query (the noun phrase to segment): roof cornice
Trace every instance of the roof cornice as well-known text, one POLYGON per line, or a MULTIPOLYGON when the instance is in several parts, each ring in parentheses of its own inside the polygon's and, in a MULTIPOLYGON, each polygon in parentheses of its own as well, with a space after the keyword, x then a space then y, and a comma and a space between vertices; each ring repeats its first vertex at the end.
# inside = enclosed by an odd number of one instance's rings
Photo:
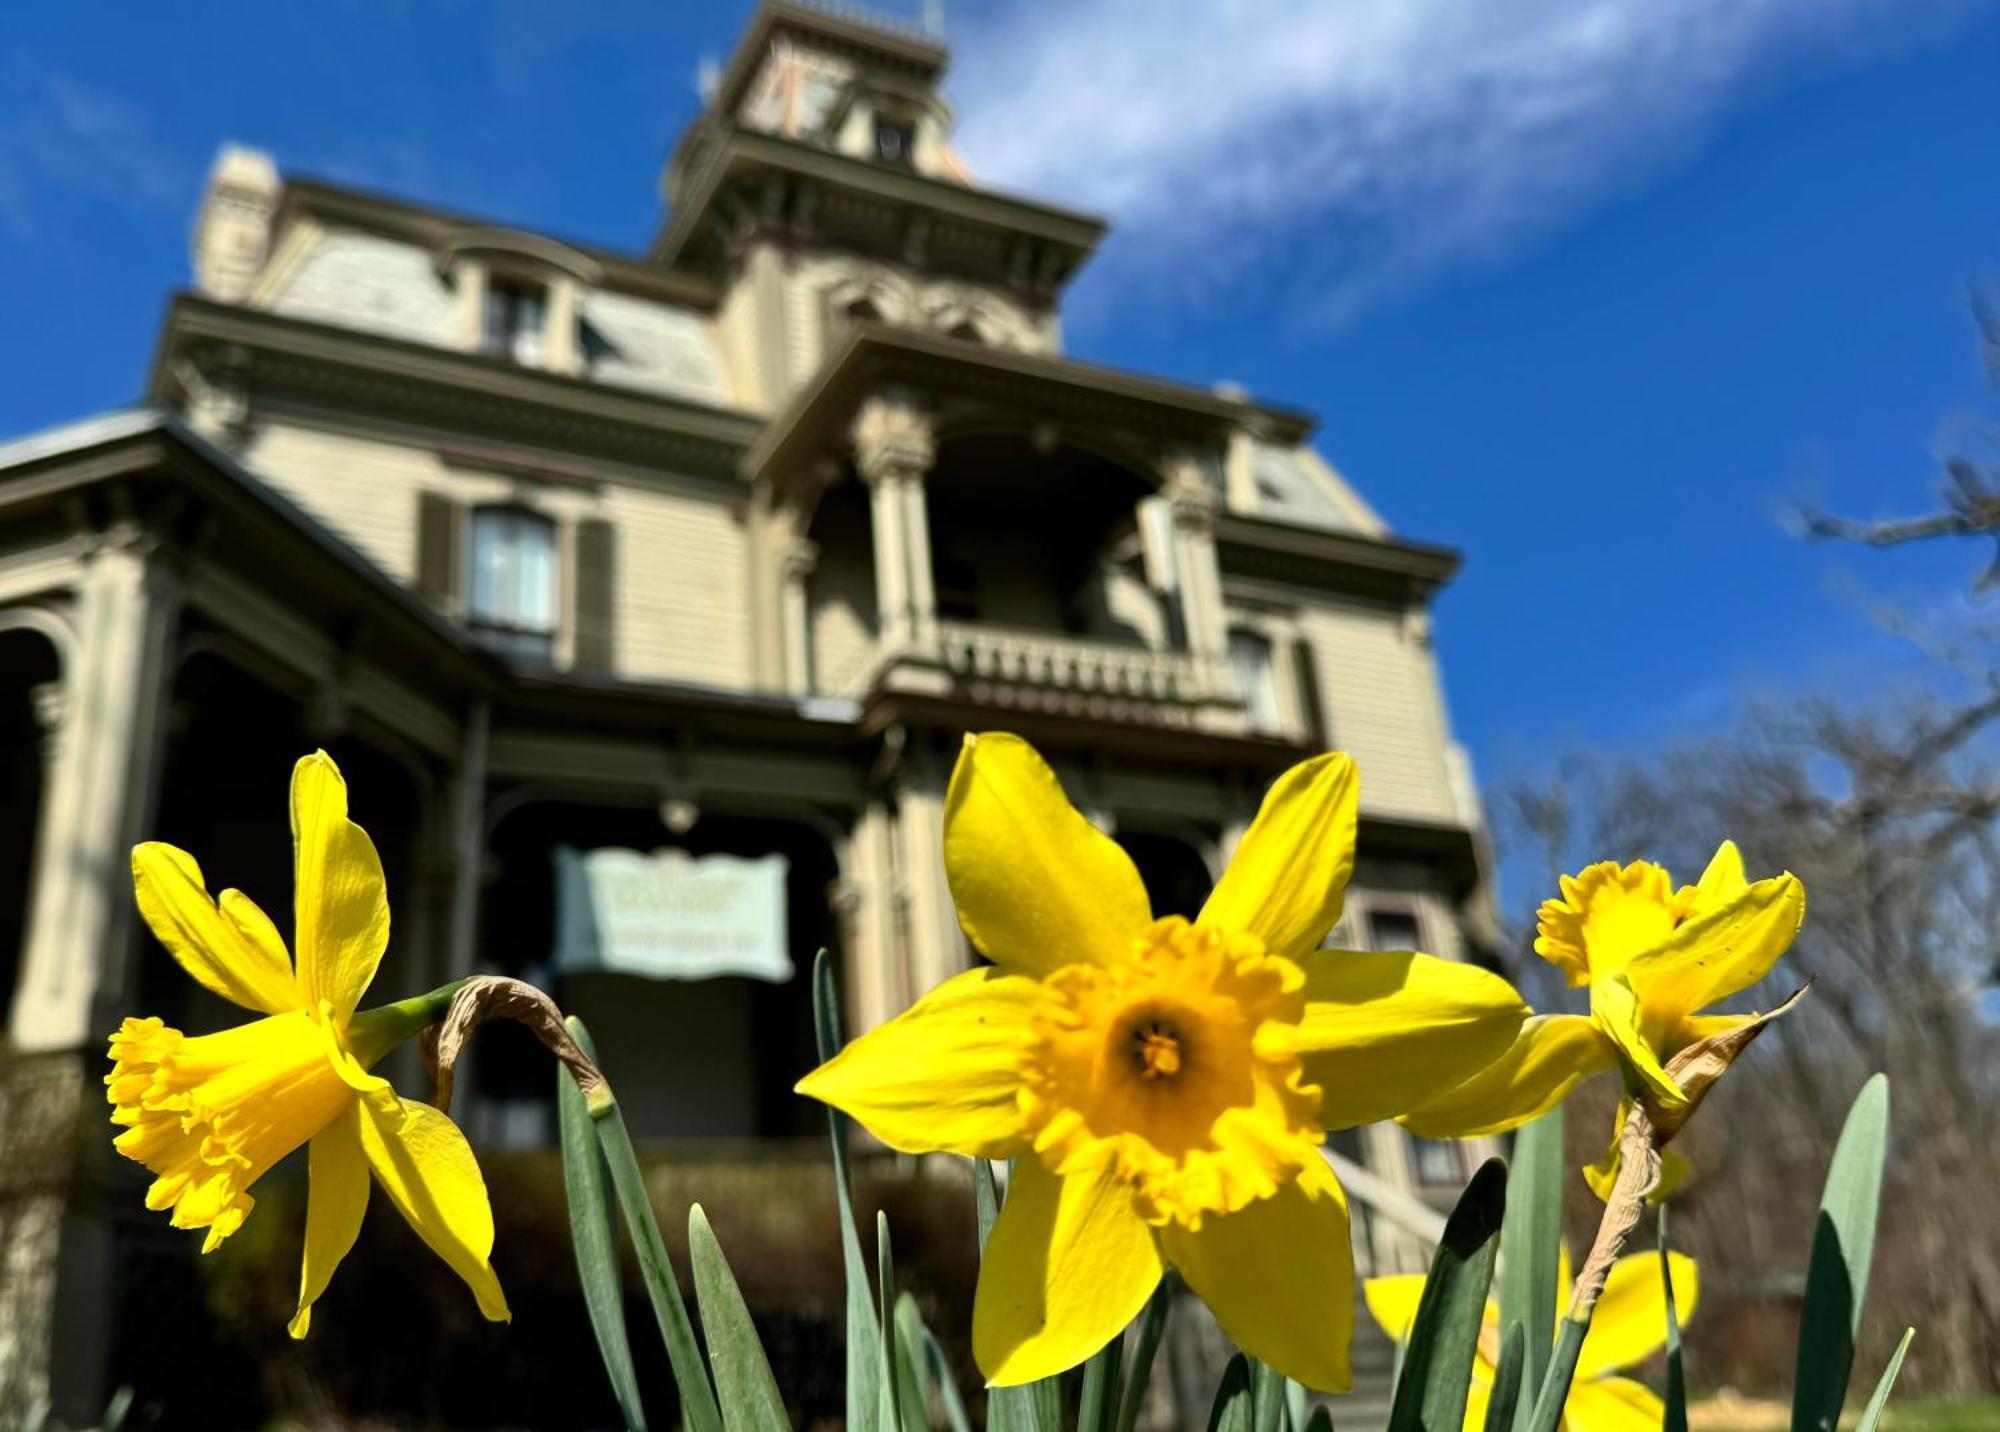
POLYGON ((1274 441, 1299 443, 1317 424, 1311 415, 1064 357, 991 348, 944 335, 876 324, 858 324, 771 421, 742 459, 746 477, 784 469, 830 443, 862 397, 875 386, 901 384, 938 394, 979 393, 1006 396, 1025 414, 1060 422, 1065 418, 1121 422, 1149 435, 1172 439, 1222 438, 1239 426, 1274 441))
POLYGON ((404 417, 491 438, 504 437, 571 450, 586 449, 688 473, 728 475, 764 426, 756 415, 521 367, 504 360, 222 303, 183 293, 169 307, 147 387, 149 399, 171 406, 182 391, 180 364, 190 362, 214 382, 217 365, 252 394, 275 394, 335 407, 351 407, 371 418, 404 417))
POLYGON ((1394 538, 1322 529, 1227 512, 1216 517, 1215 540, 1224 578, 1242 577, 1398 600, 1425 600, 1453 579, 1462 564, 1462 556, 1455 548, 1394 538))
POLYGON ((306 176, 286 176, 273 221, 273 243, 298 220, 311 219, 330 226, 362 229, 406 240, 441 256, 463 242, 491 242, 496 235, 513 234, 575 252, 597 266, 599 283, 616 291, 707 311, 717 303, 718 291, 714 281, 699 274, 671 271, 646 258, 516 226, 306 176))
POLYGON ((715 113, 730 113, 740 104, 765 52, 778 37, 788 32, 806 36, 825 48, 898 68, 924 83, 935 85, 949 66, 949 51, 932 37, 912 29, 891 26, 883 18, 858 16, 779 0, 764 0, 753 14, 720 77, 710 108, 715 113))

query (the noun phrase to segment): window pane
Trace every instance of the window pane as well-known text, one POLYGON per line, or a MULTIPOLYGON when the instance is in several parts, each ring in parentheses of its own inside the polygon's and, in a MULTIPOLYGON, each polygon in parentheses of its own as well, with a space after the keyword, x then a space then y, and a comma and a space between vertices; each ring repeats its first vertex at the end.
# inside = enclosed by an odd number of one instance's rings
POLYGON ((1248 713, 1253 729, 1265 732, 1277 731, 1279 724, 1278 699, 1273 673, 1270 643, 1261 634, 1239 629, 1230 631, 1228 641, 1229 656, 1238 683, 1244 695, 1248 713))
POLYGON ((556 625, 554 524, 546 517, 514 507, 479 508, 473 513, 471 527, 472 544, 470 609, 473 622, 514 631, 550 633, 556 625))
POLYGON ((1420 949, 1421 935, 1418 920, 1414 910, 1386 908, 1371 911, 1368 920, 1370 947, 1378 951, 1414 951, 1420 949))
POLYGON ((1431 1140, 1410 1135, 1413 1170, 1418 1183, 1428 1185, 1455 1185, 1465 1178, 1465 1169, 1459 1145, 1450 1141, 1431 1140))

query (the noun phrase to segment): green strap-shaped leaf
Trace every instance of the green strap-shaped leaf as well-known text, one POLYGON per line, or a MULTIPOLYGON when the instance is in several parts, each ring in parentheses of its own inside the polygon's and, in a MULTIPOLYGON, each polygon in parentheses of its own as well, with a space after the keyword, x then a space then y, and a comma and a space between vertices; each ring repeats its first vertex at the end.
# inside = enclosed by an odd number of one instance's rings
POLYGON ((1681 1339, 1669 1253, 1668 1207, 1662 1202, 1657 1214, 1657 1233, 1665 1306, 1667 1373, 1662 1432, 1688 1432, 1686 1388, 1681 1339))
POLYGON ((1172 1302, 1172 1280, 1170 1276, 1162 1279, 1149 1300, 1139 1322, 1139 1331, 1130 1367, 1125 1377, 1112 1432, 1133 1432, 1144 1403, 1150 1381, 1152 1367, 1167 1324, 1172 1302))
POLYGON ((892 1241, 885 1211, 877 1211, 878 1312, 884 1335, 880 1338, 882 1402, 879 1425, 886 1432, 903 1432, 906 1427, 904 1405, 908 1399, 904 1395, 898 1341, 893 1334, 895 1286, 892 1241))
POLYGON ((1390 1432, 1458 1432, 1462 1428, 1474 1356, 1497 1255, 1506 1199, 1506 1168, 1502 1160, 1490 1159, 1474 1174, 1448 1219, 1429 1272, 1407 1342, 1388 1425, 1390 1432))
POLYGON ((689 1250, 725 1432, 791 1432, 782 1399, 740 1289, 701 1206, 697 1202, 689 1210, 689 1250))
POLYGON ((1881 1377, 1856 1427, 1856 1432, 1876 1432, 1890 1395, 1916 1331, 1913 1326, 1905 1332, 1881 1377))
MULTIPOLYGON (((1550 1359, 1557 1310, 1564 1166, 1564 1109, 1561 1104, 1515 1133, 1508 1179, 1508 1193, 1500 1247, 1500 1288, 1498 1297, 1501 1330, 1522 1328, 1524 1340, 1523 1386, 1537 1389, 1550 1359)), ((1532 1397, 1517 1399, 1514 1427, 1525 1428, 1532 1410, 1532 1397)))
MULTIPOLYGON (((852 1429, 871 1429, 880 1426, 882 1398, 882 1334, 876 1311, 874 1281, 867 1268, 853 1209, 847 1117, 829 1105, 827 1110, 834 1163, 846 1292, 846 1426, 852 1429)), ((844 1047, 839 1001, 829 953, 823 948, 815 955, 812 986, 816 1040, 821 1063, 831 1059, 844 1047)))
POLYGON ((1221 1379, 1207 1426, 1209 1432, 1254 1432, 1254 1392, 1249 1364, 1243 1354, 1239 1353, 1232 1356, 1221 1379))
MULTIPOLYGON (((602 1153, 583 1097, 568 1069, 559 1065, 556 1071, 558 1117, 568 1215, 584 1301, 605 1370, 627 1432, 645 1432, 646 1425, 627 1334, 614 1214, 602 1153)), ((571 1018, 566 1022, 573 1036, 594 1062, 597 1054, 581 1021, 571 1018)))
POLYGON ((1791 1425, 1793 1432, 1834 1432, 1849 1383, 1856 1340, 1863 1313, 1875 1234, 1888 1129, 1889 1087, 1886 1076, 1878 1073, 1868 1080, 1852 1105, 1829 1168, 1814 1236, 1801 1317, 1791 1425))
POLYGON ((614 1104, 593 1119, 604 1160, 635 1251, 638 1266, 664 1342, 680 1396, 682 1418, 689 1432, 723 1432, 719 1409, 656 1218, 621 1110, 614 1104))
POLYGON ((1517 1324, 1507 1329, 1490 1393, 1482 1432, 1508 1432, 1512 1427, 1519 1403, 1525 1368, 1525 1335, 1522 1326, 1517 1324))
POLYGON ((1285 1415, 1285 1380, 1282 1374, 1258 1360, 1251 1359, 1253 1405, 1253 1432, 1282 1432, 1285 1415))
POLYGON ((1299 1432, 1306 1426, 1308 1414, 1308 1393, 1304 1385, 1293 1379, 1287 1379, 1285 1390, 1287 1425, 1294 1432, 1299 1432))
POLYGON ((1329 1409, 1324 1404, 1314 1408, 1305 1425, 1305 1432, 1334 1432, 1334 1423, 1329 1409))
POLYGON ((1106 1432, 1118 1400, 1123 1348, 1123 1330, 1104 1348, 1086 1362, 1080 1392, 1076 1432, 1106 1432))
POLYGON ((903 1432, 929 1432, 929 1412, 934 1384, 924 1346, 925 1329, 914 1299, 908 1292, 896 1295, 894 1317, 897 1346, 898 1397, 903 1432))
POLYGON ((1562 1423, 1564 1410, 1585 1335, 1589 1327, 1589 1320, 1576 1320, 1565 1316, 1558 1320, 1556 1345, 1535 1399, 1529 1424, 1530 1432, 1555 1432, 1562 1423))
POLYGON ((971 1432, 971 1423, 958 1389, 950 1363, 940 1344, 923 1319, 916 1301, 907 1293, 898 1298, 896 1313, 899 1334, 907 1332, 906 1347, 914 1346, 922 1366, 921 1383, 928 1392, 935 1392, 952 1432, 971 1432))

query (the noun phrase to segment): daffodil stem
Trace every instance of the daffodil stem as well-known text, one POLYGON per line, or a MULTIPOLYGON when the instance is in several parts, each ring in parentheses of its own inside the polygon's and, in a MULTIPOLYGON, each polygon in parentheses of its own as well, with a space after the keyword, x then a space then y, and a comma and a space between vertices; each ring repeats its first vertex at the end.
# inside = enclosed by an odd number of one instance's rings
POLYGON ((348 1041, 356 1059, 369 1068, 382 1057, 443 1018, 455 997, 466 981, 462 979, 438 987, 423 994, 357 1012, 348 1024, 348 1041))
POLYGON ((1566 1315, 1559 1321, 1556 1345, 1536 1399, 1528 1432, 1555 1432, 1562 1422, 1563 1411, 1589 1323, 1588 1315, 1582 1321, 1566 1315))

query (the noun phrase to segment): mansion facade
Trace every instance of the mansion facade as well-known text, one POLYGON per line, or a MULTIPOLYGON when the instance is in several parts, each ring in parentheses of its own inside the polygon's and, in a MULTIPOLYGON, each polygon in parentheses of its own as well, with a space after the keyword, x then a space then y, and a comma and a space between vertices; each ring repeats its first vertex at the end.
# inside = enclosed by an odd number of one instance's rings
MULTIPOLYGON (((272 911, 290 908, 284 788, 294 758, 320 745, 337 757, 388 871, 396 932, 377 987, 390 998, 483 970, 553 980, 558 1001, 591 1025, 638 1138, 740 1148, 824 1137, 821 1112, 789 1092, 814 1055, 807 967, 821 945, 835 952, 851 1029, 878 1023, 975 958, 956 921, 940 858, 945 781, 966 730, 1014 729, 1049 756, 1074 801, 1132 852, 1162 913, 1196 910, 1274 775, 1315 750, 1347 749, 1361 771, 1360 853, 1339 943, 1491 959, 1481 810, 1452 736, 1430 638, 1432 601, 1459 566, 1454 552, 1396 535, 1313 446, 1314 417, 1226 385, 1191 387, 1067 356, 1062 294, 1107 231, 1093 216, 981 186, 952 149, 943 47, 927 34, 766 0, 665 167, 666 219, 649 252, 619 253, 282 172, 261 152, 225 147, 199 200, 191 287, 170 300, 140 406, 0 444, 0 991, 11 1078, 36 1084, 51 1127, 82 1121, 76 1155, 0 1191, 7 1325, 45 1330, 12 1350, 6 1395, 79 1404, 117 1382, 116 1338, 80 1330, 159 1217, 77 1189, 121 1177, 97 1122, 102 1038, 128 1012, 205 1030, 227 1015, 156 950, 135 917, 126 852, 140 838, 171 840, 272 911), (603 847, 785 859, 784 920, 794 979, 653 980, 611 970, 551 973, 555 850, 603 847)), ((1469 1171, 1466 1152, 1379 1126, 1339 1141, 1364 1270, 1420 1266, 1426 1221, 1469 1171)), ((548 1064, 496 1038, 463 1076, 458 1112, 476 1146, 530 1146, 553 1138, 548 1064)))

